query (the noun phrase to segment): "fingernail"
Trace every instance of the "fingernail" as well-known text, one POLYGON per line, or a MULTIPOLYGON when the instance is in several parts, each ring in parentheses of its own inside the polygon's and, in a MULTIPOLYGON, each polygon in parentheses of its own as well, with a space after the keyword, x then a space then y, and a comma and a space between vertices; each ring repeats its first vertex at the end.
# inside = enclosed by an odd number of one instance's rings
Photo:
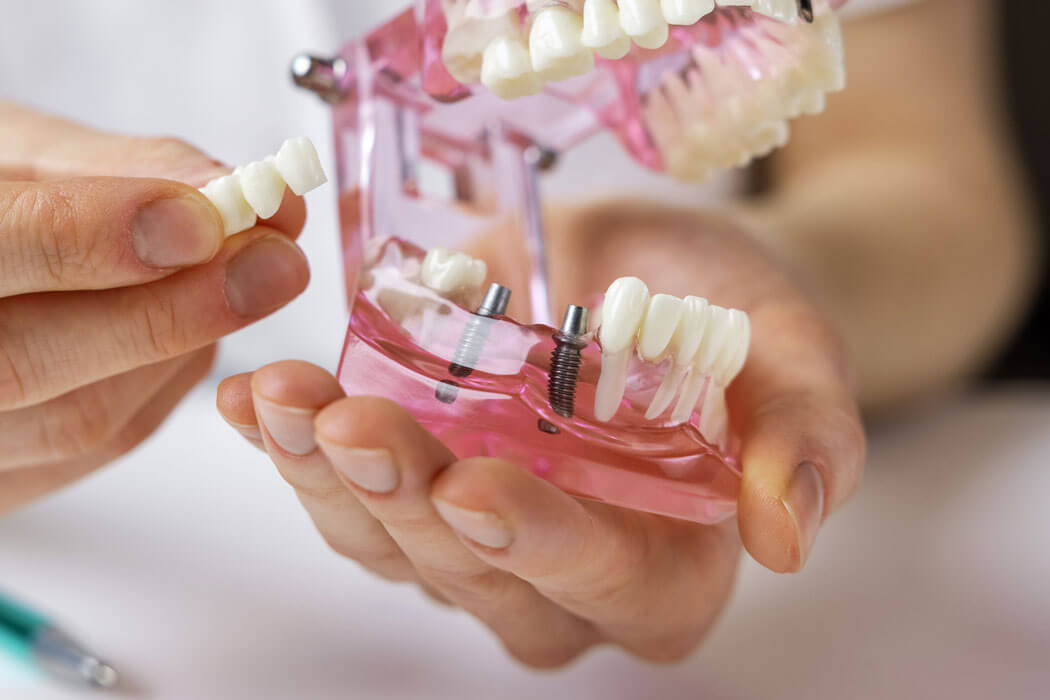
POLYGON ((273 441, 283 450, 292 455, 303 456, 313 452, 317 445, 314 436, 314 418, 317 412, 316 410, 285 406, 255 396, 254 403, 258 417, 273 441))
POLYGON ((354 484, 367 491, 381 494, 393 492, 399 485, 400 477, 390 452, 385 449, 375 449, 353 448, 331 444, 326 442, 324 446, 325 453, 329 458, 335 468, 354 484))
POLYGON ((434 504, 443 520, 459 534, 484 546, 495 549, 502 549, 507 547, 513 542, 513 532, 504 520, 497 514, 492 512, 471 510, 460 507, 440 499, 433 499, 434 504))
POLYGON ((230 310, 239 316, 249 318, 264 315, 273 311, 295 298, 307 285, 309 274, 304 257, 294 243, 279 234, 272 234, 255 241, 237 253, 227 266, 225 285, 225 294, 230 310))
POLYGON ((783 504, 794 521, 800 553, 800 566, 806 562, 814 543, 823 518, 824 498, 824 490, 823 481, 818 469, 813 463, 807 461, 800 464, 796 469, 782 499, 783 504))
POLYGON ((211 259, 221 246, 223 237, 213 213, 208 211, 203 204, 190 197, 177 197, 154 201, 139 210, 132 221, 133 248, 140 260, 147 265, 160 268, 181 267, 198 264, 211 259))

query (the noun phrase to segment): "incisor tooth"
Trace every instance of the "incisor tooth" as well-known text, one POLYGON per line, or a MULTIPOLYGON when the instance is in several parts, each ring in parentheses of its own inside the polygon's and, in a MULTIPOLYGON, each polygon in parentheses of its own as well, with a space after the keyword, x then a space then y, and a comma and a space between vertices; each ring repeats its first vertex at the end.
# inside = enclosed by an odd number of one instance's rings
POLYGON ((528 49, 523 41, 508 37, 500 37, 493 40, 484 50, 481 69, 481 82, 495 95, 503 99, 512 99, 536 94, 541 90, 543 82, 539 75, 534 71, 528 49))
POLYGON ((667 294, 656 294, 650 299, 643 323, 639 332, 638 352, 642 359, 652 362, 661 360, 669 346, 683 314, 684 308, 683 300, 667 294))
POLYGON ((529 47, 533 69, 545 80, 558 81, 584 74, 592 70, 594 66, 593 52, 581 43, 583 24, 581 18, 575 13, 565 8, 556 6, 542 11, 536 16, 530 32, 529 47))
POLYGON ((709 380, 694 364, 682 389, 679 399, 672 412, 671 421, 675 423, 681 423, 687 421, 690 417, 705 388, 711 384, 709 380))
POLYGON ((692 362, 703 338, 707 319, 709 306, 707 300, 694 296, 687 296, 683 301, 683 312, 670 343, 673 361, 664 378, 654 395, 646 414, 646 419, 653 419, 662 414, 670 404, 689 371, 692 362))
POLYGON ((626 55, 630 49, 630 41, 624 32, 620 22, 619 10, 613 0, 586 0, 583 11, 583 28, 580 39, 583 45, 594 50, 602 58, 616 60, 626 55))
POLYGON ((654 46, 642 44, 640 40, 650 44, 654 42, 663 33, 666 42, 667 22, 664 17, 658 0, 619 0, 620 23, 625 33, 643 48, 658 48, 654 46))
POLYGON ((322 167, 316 149, 308 137, 296 137, 286 140, 274 158, 274 165, 291 190, 297 195, 302 195, 309 191, 314 189, 327 182, 327 178, 322 167))
POLYGON ((778 20, 786 23, 793 24, 797 22, 799 10, 795 0, 754 0, 752 7, 755 12, 778 20))
POLYGON ((688 26, 695 23, 715 9, 715 0, 661 0, 661 5, 664 17, 669 24, 688 26))
POLYGON ((724 448, 726 441, 726 429, 728 425, 728 415, 725 400, 724 388, 713 384, 709 386, 704 398, 697 427, 702 436, 710 443, 724 448))
POLYGON ((286 184, 271 159, 252 163, 239 169, 239 177, 244 198, 260 218, 271 218, 279 209, 282 201, 286 184))
POLYGON ((708 324, 705 330, 704 337, 698 350, 694 365, 702 374, 707 375, 711 373, 720 354, 727 341, 730 330, 730 317, 727 309, 711 305, 708 324))
POLYGON ((231 236, 246 230, 255 225, 257 219, 256 214, 245 198, 240 183, 239 177, 234 175, 227 175, 211 181, 200 190, 218 210, 223 223, 226 236, 231 236))

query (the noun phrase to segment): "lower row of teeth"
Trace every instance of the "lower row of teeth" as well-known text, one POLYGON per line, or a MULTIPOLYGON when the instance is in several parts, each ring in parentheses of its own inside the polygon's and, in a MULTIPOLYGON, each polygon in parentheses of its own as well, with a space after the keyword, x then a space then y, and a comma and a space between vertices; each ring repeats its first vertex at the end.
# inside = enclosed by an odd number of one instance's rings
MULTIPOLYGON (((615 281, 607 290, 600 311, 601 319, 597 333, 602 349, 602 366, 595 393, 593 415, 600 422, 611 421, 623 405, 631 363, 636 358, 654 365, 666 364, 666 372, 645 413, 645 419, 674 424, 690 421, 694 413, 699 414, 697 428, 708 441, 724 449, 728 441, 728 415, 724 391, 741 371, 748 355, 751 331, 747 314, 738 310, 719 307, 700 297, 688 296, 683 299, 665 294, 652 295, 643 281, 634 277, 624 277, 615 281)), ((442 295, 452 298, 466 290, 479 290, 485 278, 485 264, 465 254, 438 248, 430 251, 424 259, 420 272, 423 284, 442 295)))

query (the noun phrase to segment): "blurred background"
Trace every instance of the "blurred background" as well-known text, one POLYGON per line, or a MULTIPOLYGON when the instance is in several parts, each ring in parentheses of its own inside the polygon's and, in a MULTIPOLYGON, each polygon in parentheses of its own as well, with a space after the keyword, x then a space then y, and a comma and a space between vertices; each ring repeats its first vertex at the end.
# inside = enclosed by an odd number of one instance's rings
MULTIPOLYGON (((1046 698, 1050 682, 1050 526, 1044 513, 1050 498, 1050 387, 1045 382, 1050 364, 1050 314, 1045 285, 1026 326, 979 384, 871 426, 871 453, 865 486, 823 531, 804 574, 778 577, 746 561, 730 608, 701 652, 672 669, 647 666, 614 651, 598 650, 564 672, 536 674, 514 664, 481 626, 462 613, 436 607, 413 589, 381 582, 331 554, 270 464, 223 424, 213 412, 215 386, 223 376, 292 356, 333 367, 346 327, 335 235, 334 189, 310 199, 310 220, 301 242, 311 262, 314 282, 303 296, 272 318, 233 336, 223 347, 211 380, 194 391, 159 433, 133 455, 64 491, 0 520, 0 585, 55 616, 129 676, 128 697, 212 700, 242 698, 595 698, 772 698, 810 700, 853 698, 1046 698)), ((177 135, 234 164, 254 160, 293 134, 310 134, 331 165, 328 111, 316 98, 293 90, 287 78, 288 59, 302 49, 323 54, 396 12, 406 2, 370 0, 302 4, 291 14, 282 0, 147 2, 0 2, 0 96, 106 128, 133 133, 177 135), (230 33, 251 15, 250 31, 229 51, 230 33), (118 99, 98 99, 101 81, 118 99)), ((1042 213, 1050 213, 1050 117, 1045 80, 1050 52, 1041 34, 1050 23, 1050 6, 1030 0, 1000 0, 1003 102, 1042 213)), ((77 696, 0 664, 0 698, 36 700, 77 696)))

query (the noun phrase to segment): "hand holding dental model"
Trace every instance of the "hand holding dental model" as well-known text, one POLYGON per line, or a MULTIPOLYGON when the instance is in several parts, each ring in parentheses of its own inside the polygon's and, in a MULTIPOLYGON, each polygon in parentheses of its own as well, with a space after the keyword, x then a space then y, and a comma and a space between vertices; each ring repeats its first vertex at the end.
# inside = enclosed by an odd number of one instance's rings
MULTIPOLYGON (((227 171, 212 158, 182 141, 111 135, 0 102, 0 512, 4 512, 78 478, 135 447, 155 429, 180 400, 210 369, 217 339, 275 311, 301 292, 309 279, 306 261, 293 241, 302 228, 306 213, 301 199, 273 188, 264 219, 228 241, 220 214, 196 188, 227 171)), ((298 158, 289 158, 288 180, 296 180, 298 158)))

